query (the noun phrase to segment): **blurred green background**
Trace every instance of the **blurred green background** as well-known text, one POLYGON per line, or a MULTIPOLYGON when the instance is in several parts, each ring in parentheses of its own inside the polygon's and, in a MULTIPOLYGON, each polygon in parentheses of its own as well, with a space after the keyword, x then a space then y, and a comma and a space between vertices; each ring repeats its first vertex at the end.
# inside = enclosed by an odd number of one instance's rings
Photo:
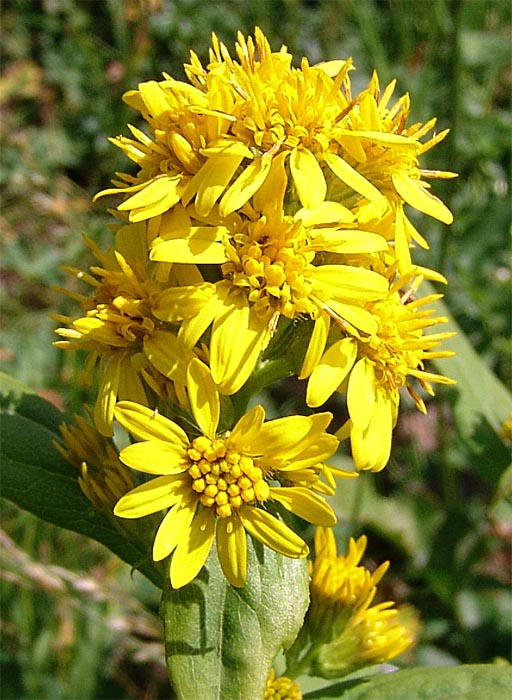
MULTIPOLYGON (((276 51, 284 42, 297 59, 306 54, 311 62, 352 56, 358 69, 352 76, 356 88, 362 88, 375 68, 383 85, 397 77, 397 95, 411 92, 413 122, 438 116, 438 128, 451 127, 449 138, 428 155, 427 166, 459 172, 459 179, 434 184, 434 190, 454 210, 455 224, 447 228, 423 217, 418 226, 432 245, 420 262, 443 272, 450 282, 444 300, 484 362, 505 385, 512 379, 510 313, 511 4, 506 0, 216 0, 2 0, 1 9, 0 147, 2 302, 3 327, 0 366, 66 411, 79 411, 88 394, 79 381, 80 359, 52 348, 54 323, 47 318, 48 312, 74 312, 71 303, 52 290, 51 285, 67 284, 59 264, 90 265, 81 236, 85 232, 106 247, 110 239, 105 199, 93 206, 90 198, 127 164, 121 152, 109 144, 106 137, 128 132, 125 123, 135 118, 121 100, 123 92, 166 71, 181 79, 190 47, 205 61, 212 30, 232 49, 238 29, 248 35, 259 24, 276 51)), ((364 475, 357 486, 344 486, 336 502, 341 534, 369 534, 369 562, 393 561, 383 596, 415 607, 422 627, 419 643, 401 663, 428 665, 487 662, 509 657, 512 613, 510 585, 512 527, 508 505, 498 496, 507 486, 499 477, 509 462, 511 426, 500 434, 485 419, 469 427, 453 413, 458 390, 441 391, 424 418, 404 404, 390 465, 379 476, 364 475)), ((158 616, 158 590, 99 545, 46 524, 4 500, 0 548, 1 626, 1 697, 19 700, 159 699, 173 697, 165 673, 158 616)), ((297 385, 286 383, 270 394, 275 410, 288 410, 299 399, 297 385)), ((492 394, 493 384, 472 386, 475 396, 492 394)))

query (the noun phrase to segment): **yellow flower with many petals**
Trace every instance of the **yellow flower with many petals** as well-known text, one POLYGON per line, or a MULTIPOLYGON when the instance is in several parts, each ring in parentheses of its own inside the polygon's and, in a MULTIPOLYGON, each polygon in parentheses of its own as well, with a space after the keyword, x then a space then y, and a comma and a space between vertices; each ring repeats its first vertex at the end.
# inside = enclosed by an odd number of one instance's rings
POLYGON ((241 417, 230 432, 217 435, 220 416, 220 399, 208 368, 196 358, 190 362, 187 374, 187 386, 192 413, 201 434, 191 439, 178 424, 130 401, 117 404, 115 414, 120 423, 140 441, 121 451, 120 460, 135 470, 159 476, 124 495, 113 510, 116 515, 126 518, 137 518, 169 508, 156 534, 153 550, 153 560, 159 561, 171 555, 170 576, 172 587, 179 588, 193 580, 204 564, 215 539, 218 557, 226 578, 235 586, 244 586, 246 578, 247 558, 246 532, 282 555, 294 558, 306 557, 309 551, 305 542, 265 507, 273 501, 307 521, 326 526, 335 524, 335 515, 324 499, 312 490, 301 486, 283 486, 278 484, 295 471, 308 469, 315 473, 321 470, 322 464, 336 449, 338 440, 324 431, 331 414, 286 417, 266 422, 263 407, 257 406, 241 417))
POLYGON ((413 398, 419 411, 426 413, 425 404, 411 384, 415 379, 427 394, 434 395, 431 383, 454 384, 453 380, 425 369, 425 362, 433 359, 454 356, 452 351, 435 349, 443 340, 452 337, 453 333, 424 333, 425 329, 447 321, 444 317, 432 318, 433 310, 422 308, 442 296, 436 294, 410 301, 408 291, 400 297, 397 281, 386 298, 367 305, 367 309, 373 314, 378 323, 376 332, 369 334, 345 335, 330 345, 313 367, 302 367, 302 379, 310 372, 306 398, 309 406, 316 407, 321 405, 337 390, 346 393, 350 419, 336 434, 342 439, 350 436, 353 458, 358 469, 381 470, 387 463, 390 455, 392 432, 396 422, 400 397, 399 390, 404 386, 413 398))
MULTIPOLYGON (((314 263, 320 253, 378 252, 387 248, 387 242, 378 234, 357 229, 352 216, 341 204, 325 201, 314 209, 300 209, 294 216, 285 214, 284 203, 287 181, 283 160, 282 155, 274 160, 269 177, 252 201, 222 224, 207 226, 195 224, 194 211, 178 206, 171 212, 163 216, 158 224, 159 235, 152 242, 151 259, 159 262, 221 265, 222 279, 215 283, 214 293, 211 284, 203 285, 205 304, 197 314, 184 319, 178 337, 192 348, 211 324, 210 361, 213 377, 223 393, 234 394, 249 378, 281 315, 292 320, 302 314, 315 318, 332 314, 341 315, 356 327, 367 332, 375 331, 376 325, 373 315, 363 308, 365 303, 384 297, 388 290, 387 278, 371 270, 342 264, 324 265, 314 263)), ((175 306, 175 297, 181 291, 169 289, 161 298, 162 303, 154 312, 160 319, 169 320, 165 303, 175 306)))
POLYGON ((321 648, 316 661, 316 667, 322 677, 338 677, 344 673, 347 674, 367 665, 383 663, 395 658, 411 647, 414 643, 417 624, 409 625, 402 624, 400 617, 400 609, 395 607, 394 602, 388 601, 362 610, 354 615, 349 621, 343 633, 333 642, 321 648))
POLYGON ((389 562, 385 562, 372 572, 360 563, 365 551, 367 541, 365 535, 356 540, 350 538, 347 555, 338 555, 335 538, 332 530, 321 527, 315 533, 315 558, 310 564, 310 604, 303 627, 297 639, 287 653, 287 674, 294 677, 305 672, 327 678, 341 677, 369 664, 382 663, 402 653, 414 642, 418 624, 412 608, 406 616, 390 601, 372 605, 377 592, 377 587, 388 568, 389 562))
POLYGON ((120 398, 147 404, 151 391, 161 383, 157 375, 184 385, 187 364, 194 355, 153 312, 153 307, 159 307, 161 294, 172 285, 188 281, 196 283, 195 287, 179 286, 180 302, 171 310, 167 307, 167 320, 178 324, 187 314, 193 315, 203 302, 203 297, 207 292, 197 288, 197 282, 203 278, 193 266, 181 267, 176 265, 171 272, 169 266, 149 269, 146 223, 119 227, 114 248, 104 255, 90 239, 87 243, 103 266, 91 266, 91 275, 70 267, 62 268, 93 287, 92 296, 60 290, 80 303, 86 314, 77 318, 53 314, 54 319, 69 325, 55 330, 63 339, 54 344, 64 349, 82 349, 89 352, 86 371, 90 372, 99 360, 99 390, 94 415, 96 427, 105 435, 110 435, 115 401, 120 398))

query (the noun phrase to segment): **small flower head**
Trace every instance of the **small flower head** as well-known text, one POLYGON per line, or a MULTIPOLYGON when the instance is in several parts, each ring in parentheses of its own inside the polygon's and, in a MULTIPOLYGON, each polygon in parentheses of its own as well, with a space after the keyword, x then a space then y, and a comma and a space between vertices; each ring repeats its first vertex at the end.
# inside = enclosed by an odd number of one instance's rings
POLYGON ((316 660, 316 665, 319 675, 326 677, 335 677, 349 673, 367 665, 383 663, 395 658, 412 646, 415 640, 416 624, 410 625, 404 625, 400 620, 400 611, 393 602, 384 602, 360 611, 351 618, 341 636, 332 643, 325 646, 321 649, 316 660))
POLYGON ((129 402, 120 402, 114 411, 120 423, 141 441, 124 449, 119 456, 125 464, 139 471, 159 476, 124 495, 113 509, 116 515, 126 518, 137 518, 169 508, 156 534, 153 549, 153 560, 159 561, 172 554, 170 574, 172 586, 178 588, 190 582, 203 567, 215 537, 220 562, 227 579, 235 586, 243 586, 246 579, 247 555, 246 532, 279 553, 294 558, 307 557, 308 548, 304 541, 265 508, 271 500, 307 521, 328 526, 335 522, 334 514, 322 497, 307 487, 279 485, 297 470, 318 474, 321 470, 323 461, 336 450, 337 440, 323 431, 326 415, 321 413, 311 417, 293 416, 266 422, 263 407, 257 406, 241 417, 231 431, 217 435, 220 415, 219 395, 207 367, 195 358, 188 367, 187 384, 191 409, 201 435, 190 438, 179 425, 145 407, 129 402))
POLYGON ((375 596, 377 585, 387 570, 389 562, 382 563, 373 573, 360 564, 366 545, 366 536, 362 536, 356 541, 350 537, 347 556, 337 555, 335 539, 332 530, 318 527, 315 536, 315 558, 311 566, 311 581, 310 585, 311 603, 308 615, 308 625, 315 640, 322 640, 327 643, 335 640, 345 628, 349 619, 357 612, 368 607, 375 596))
POLYGON ((264 693, 263 700, 302 700, 303 696, 298 683, 286 677, 282 676, 276 678, 273 668, 270 673, 264 693))
MULTIPOLYGON (((105 435, 112 435, 113 408, 118 397, 147 404, 151 390, 159 381, 151 381, 151 374, 160 373, 168 380, 184 383, 186 364, 194 355, 177 338, 170 325, 162 323, 155 314, 161 304, 162 295, 176 282, 176 270, 171 274, 162 267, 158 270, 149 270, 146 224, 136 224, 118 228, 114 247, 106 254, 102 253, 91 240, 86 241, 102 266, 91 266, 91 274, 69 267, 63 268, 81 281, 87 282, 92 288, 92 296, 60 290, 80 303, 84 314, 77 318, 54 315, 55 320, 68 325, 55 330, 62 339, 54 344, 64 349, 83 349, 89 353, 86 369, 89 373, 99 361, 99 392, 94 414, 96 426, 105 435)), ((186 284, 181 290, 182 304, 174 306, 167 314, 169 322, 178 322, 187 314, 194 314, 197 309, 197 295, 186 284)), ((195 273, 190 265, 190 276, 195 273)), ((186 282, 186 275, 180 279, 186 282)))
POLYGON ((60 427, 63 442, 55 441, 54 445, 67 461, 77 468, 79 485, 86 497, 98 508, 110 512, 117 501, 126 490, 135 487, 136 483, 131 472, 119 459, 117 450, 111 439, 100 434, 92 424, 82 416, 76 415, 75 420, 76 425, 63 423, 60 427))
POLYGON ((433 310, 423 308, 440 297, 435 295, 410 300, 408 293, 400 295, 396 283, 385 298, 367 304, 365 308, 377 322, 373 333, 345 333, 328 348, 313 369, 308 380, 307 401, 310 406, 321 406, 336 389, 346 394, 350 420, 339 432, 340 439, 350 436, 353 455, 357 468, 378 471, 386 465, 390 455, 392 431, 396 422, 400 397, 399 390, 405 387, 421 412, 426 413, 425 405, 413 384, 417 383, 429 396, 435 394, 431 383, 454 384, 453 380, 425 369, 425 362, 433 359, 453 356, 453 351, 436 349, 441 342, 452 337, 453 333, 425 333, 426 329, 447 321, 446 317, 432 317, 433 310))

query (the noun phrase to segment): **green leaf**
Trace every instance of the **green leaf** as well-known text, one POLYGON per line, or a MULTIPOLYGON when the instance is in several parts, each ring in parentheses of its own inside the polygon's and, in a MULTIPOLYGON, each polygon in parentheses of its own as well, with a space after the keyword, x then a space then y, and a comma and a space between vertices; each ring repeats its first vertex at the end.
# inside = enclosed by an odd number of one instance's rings
POLYGON ((105 545, 126 562, 138 569, 158 586, 162 586, 162 573, 150 559, 151 544, 144 540, 146 533, 142 527, 140 538, 129 536, 117 523, 113 515, 96 510, 82 492, 78 483, 78 472, 59 454, 52 442, 59 438, 58 425, 66 419, 54 406, 34 395, 22 394, 17 402, 16 408, 20 413, 3 411, 0 415, 0 459, 1 495, 25 510, 50 523, 87 536, 105 545))
POLYGON ((289 559, 248 539, 248 579, 245 588, 235 588, 226 581, 219 564, 216 552, 212 551, 200 575, 191 583, 180 589, 164 588, 161 611, 164 624, 167 664, 170 678, 179 700, 196 700, 201 697, 210 700, 232 700, 237 697, 246 700, 261 700, 272 663, 279 651, 292 643, 301 626, 308 603, 308 571, 306 561, 289 559))
MULTIPOLYGON (((448 322, 442 326, 445 332, 455 331, 457 335, 443 343, 443 349, 454 350, 456 354, 453 358, 435 360, 433 363, 439 372, 457 381, 457 396, 454 408, 454 413, 459 427, 464 435, 471 436, 483 418, 492 428, 499 437, 504 421, 512 416, 512 395, 506 387, 487 366, 471 345, 467 337, 452 317, 449 310, 441 299, 431 305, 440 315, 448 317, 448 322)), ((425 281, 423 284, 426 294, 435 293, 433 287, 425 281)))
POLYGON ((433 667, 409 669, 393 673, 388 673, 373 677, 368 682, 364 682, 343 692, 343 684, 338 684, 304 695, 304 700, 325 700, 336 697, 345 700, 490 700, 508 697, 512 684, 512 666, 497 664, 495 665, 467 665, 447 667, 433 667))

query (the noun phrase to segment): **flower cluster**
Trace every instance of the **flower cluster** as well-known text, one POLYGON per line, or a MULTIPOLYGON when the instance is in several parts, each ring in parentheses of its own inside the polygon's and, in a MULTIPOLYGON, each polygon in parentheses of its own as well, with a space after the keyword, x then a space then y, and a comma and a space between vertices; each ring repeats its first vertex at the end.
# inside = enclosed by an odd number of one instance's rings
POLYGON ((163 80, 144 82, 123 97, 145 124, 111 140, 137 165, 136 173, 119 173, 113 187, 96 196, 120 194, 113 245, 106 253, 87 241, 99 262, 86 273, 71 267, 66 270, 93 289, 88 293, 67 292, 83 307, 79 317, 59 316, 59 347, 87 351, 86 372, 97 370, 98 396, 93 415, 99 433, 111 437, 115 418, 138 442, 121 451, 120 461, 137 471, 158 476, 123 495, 114 509, 118 517, 137 518, 169 508, 156 534, 153 553, 155 561, 172 555, 170 574, 173 587, 185 585, 199 573, 214 543, 226 578, 237 587, 246 581, 246 532, 287 557, 307 557, 307 545, 281 518, 288 511, 313 524, 330 527, 336 520, 324 497, 334 492, 335 477, 345 474, 325 464, 342 439, 349 438, 356 469, 381 470, 388 461, 402 386, 408 390, 420 412, 426 409, 417 387, 433 395, 432 383, 452 382, 425 367, 427 361, 452 354, 437 347, 450 333, 426 331, 446 321, 427 307, 436 297, 415 297, 423 279, 444 281, 437 272, 415 265, 410 254, 415 246, 429 247, 406 214, 409 206, 448 224, 453 219, 447 207, 430 192, 429 179, 453 177, 452 173, 421 168, 420 157, 444 138, 446 131, 431 135, 436 121, 409 125, 409 96, 393 101, 394 81, 381 91, 376 73, 362 92, 352 94, 350 58, 311 66, 304 57, 297 68, 285 46, 275 53, 259 28, 252 39, 238 34, 235 59, 214 34, 207 66, 192 52, 185 83, 164 73, 163 80), (293 373, 307 384, 306 401, 311 410, 320 407, 335 392, 346 396, 349 419, 336 436, 327 434, 330 413, 286 417, 267 422, 261 405, 246 412, 252 379, 274 361, 284 377, 293 373))

